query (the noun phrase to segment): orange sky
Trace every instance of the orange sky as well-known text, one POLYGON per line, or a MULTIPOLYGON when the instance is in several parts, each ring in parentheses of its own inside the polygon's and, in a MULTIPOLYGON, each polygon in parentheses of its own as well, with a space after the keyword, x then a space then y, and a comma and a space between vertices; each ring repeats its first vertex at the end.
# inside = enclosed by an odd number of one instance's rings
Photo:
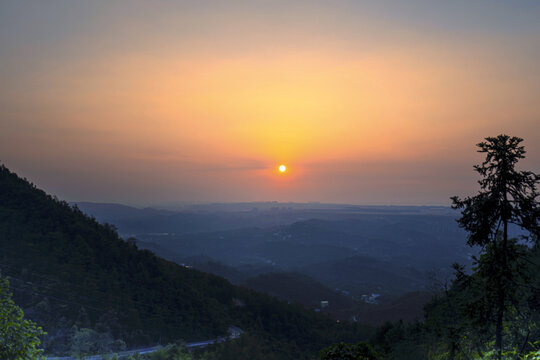
POLYGON ((495 5, 486 16, 482 7, 471 8, 469 18, 454 20, 448 12, 466 10, 441 5, 426 9, 421 2, 411 2, 419 11, 401 16, 398 2, 379 9, 344 1, 336 9, 323 2, 300 2, 291 9, 284 1, 258 7, 243 1, 229 7, 185 3, 129 6, 123 1, 108 6, 107 2, 64 4, 60 1, 50 6, 65 16, 56 24, 53 10, 40 8, 40 4, 2 5, 4 35, 0 36, 0 47, 9 50, 0 54, 0 160, 37 184, 68 200, 123 202, 138 205, 179 201, 314 201, 374 204, 447 204, 449 195, 471 193, 475 187, 472 165, 480 160, 473 145, 485 137, 503 133, 524 137, 529 156, 524 165, 538 172, 540 161, 540 108, 538 104, 540 85, 538 26, 532 22, 539 8, 524 3, 510 10, 495 5), (276 175, 275 166, 281 163, 288 164, 287 175, 276 175))

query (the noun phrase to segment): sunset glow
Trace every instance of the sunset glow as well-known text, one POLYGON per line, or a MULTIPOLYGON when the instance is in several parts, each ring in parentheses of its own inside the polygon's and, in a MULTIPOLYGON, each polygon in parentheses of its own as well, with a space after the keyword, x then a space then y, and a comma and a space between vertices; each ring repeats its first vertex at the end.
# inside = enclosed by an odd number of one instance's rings
POLYGON ((470 181, 471 146, 486 136, 505 132, 524 137, 530 154, 540 153, 538 94, 540 90, 536 18, 527 6, 489 7, 493 13, 487 17, 485 7, 472 5, 465 10, 454 4, 418 4, 399 10, 401 2, 384 5, 345 1, 338 7, 322 1, 292 3, 280 1, 255 5, 250 2, 205 4, 197 2, 167 2, 154 4, 120 1, 114 7, 98 1, 81 6, 15 3, 5 4, 0 15, 4 34, 0 39, 0 102, 0 160, 39 181, 46 189, 70 199, 132 201, 136 193, 139 201, 319 201, 394 204, 424 203, 441 204, 470 181), (280 178, 267 169, 275 169, 276 158, 294 162, 294 174, 285 168, 280 178), (65 22, 56 19, 55 7, 65 10, 65 22), (30 12, 41 15, 36 19, 26 16, 30 12))

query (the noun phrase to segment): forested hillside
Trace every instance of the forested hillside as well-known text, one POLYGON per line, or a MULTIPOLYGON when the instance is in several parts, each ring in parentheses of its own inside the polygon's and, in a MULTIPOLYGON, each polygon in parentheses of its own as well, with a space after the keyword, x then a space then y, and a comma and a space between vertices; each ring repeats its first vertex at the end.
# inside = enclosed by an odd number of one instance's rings
POLYGON ((367 336, 368 329, 355 325, 340 324, 298 306, 294 306, 244 288, 234 286, 222 278, 184 267, 157 257, 149 251, 137 249, 134 241, 125 241, 118 236, 113 226, 100 224, 77 209, 47 194, 2 166, 0 170, 0 267, 2 274, 9 275, 16 302, 22 306, 27 316, 41 325, 48 334, 44 341, 47 352, 69 352, 70 342, 81 328, 92 328, 120 347, 124 341, 129 346, 170 342, 180 339, 188 341, 212 338, 226 334, 228 327, 233 325, 245 330, 253 351, 257 351, 259 339, 272 348, 281 348, 280 358, 302 358, 313 354, 323 346, 334 342, 356 340, 367 336))

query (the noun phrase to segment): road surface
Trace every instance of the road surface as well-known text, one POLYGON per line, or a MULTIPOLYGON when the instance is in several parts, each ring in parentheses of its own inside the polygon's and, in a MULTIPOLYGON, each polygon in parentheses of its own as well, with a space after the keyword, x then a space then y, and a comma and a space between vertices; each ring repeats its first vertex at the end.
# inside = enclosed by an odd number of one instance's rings
MULTIPOLYGON (((163 347, 161 346, 155 346, 153 347, 149 347, 136 349, 115 353, 119 359, 128 357, 137 354, 135 353, 143 354, 147 354, 152 353, 163 347)), ((220 338, 209 340, 189 343, 184 345, 188 348, 192 348, 203 347, 213 344, 225 341, 228 337, 218 337, 220 338)), ((103 360, 103 357, 108 355, 93 355, 89 356, 85 356, 83 360, 103 360)), ((46 359, 49 360, 77 360, 72 357, 61 357, 47 356, 46 359)))

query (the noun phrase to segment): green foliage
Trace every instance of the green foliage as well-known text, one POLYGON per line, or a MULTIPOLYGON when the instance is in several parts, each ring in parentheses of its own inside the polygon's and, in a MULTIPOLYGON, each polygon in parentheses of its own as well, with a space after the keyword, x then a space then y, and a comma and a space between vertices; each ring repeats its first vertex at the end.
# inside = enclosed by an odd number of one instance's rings
POLYGON ((182 344, 172 344, 162 347, 152 353, 142 354, 137 353, 126 358, 129 360, 215 360, 208 352, 199 353, 201 352, 195 353, 194 351, 190 351, 182 344))
POLYGON ((364 343, 360 342, 361 343, 348 343, 350 344, 341 343, 332 345, 329 347, 324 349, 319 352, 319 359, 322 360, 374 360, 378 359, 378 355, 369 344, 364 343))
POLYGON ((9 281, 5 278, 0 276, 0 358, 5 360, 26 359, 43 359, 43 350, 39 349, 40 341, 39 337, 45 334, 40 327, 31 321, 24 319, 23 311, 16 305, 11 298, 11 294, 9 291, 9 281))
MULTIPOLYGON (((516 348, 511 348, 502 352, 502 358, 510 360, 540 360, 540 350, 538 350, 540 346, 540 341, 538 341, 534 344, 530 344, 531 347, 537 349, 529 352, 525 353, 516 348)), ((499 356, 498 352, 494 350, 479 354, 470 358, 473 360, 496 360, 499 356)))
POLYGON ((387 323, 379 328, 370 341, 376 351, 386 360, 416 360, 427 359, 428 351, 426 344, 430 341, 428 332, 424 324, 416 322, 408 324, 399 321, 395 323, 387 323))
POLYGON ((193 360, 197 359, 200 360, 204 360, 204 357, 196 357, 192 354, 182 345, 175 344, 164 348, 162 348, 155 352, 148 355, 148 360, 193 360))
POLYGON ((216 345, 210 350, 209 355, 211 359, 221 360, 256 359, 260 360, 297 359, 312 359, 315 352, 311 353, 303 351, 293 339, 281 339, 269 338, 261 332, 249 332, 243 334, 239 339, 223 342, 216 345))
POLYGON ((82 358, 86 355, 103 354, 111 353, 125 350, 126 346, 125 342, 119 339, 115 340, 110 333, 100 333, 92 329, 83 328, 79 329, 74 325, 73 334, 69 342, 70 344, 70 352, 73 357, 78 358, 82 358))
POLYGON ((137 353, 133 355, 130 355, 128 358, 128 360, 146 360, 147 358, 147 356, 144 356, 138 353, 137 353))

